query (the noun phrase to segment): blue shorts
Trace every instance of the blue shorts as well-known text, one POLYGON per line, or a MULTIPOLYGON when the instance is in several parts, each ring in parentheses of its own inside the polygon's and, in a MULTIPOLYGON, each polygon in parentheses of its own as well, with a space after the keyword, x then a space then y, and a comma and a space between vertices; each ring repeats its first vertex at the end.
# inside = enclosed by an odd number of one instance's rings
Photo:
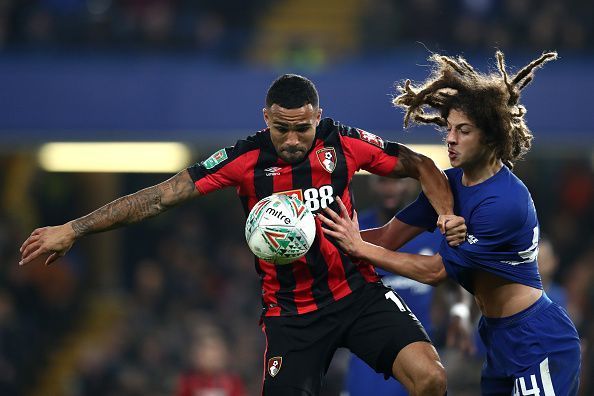
POLYGON ((482 395, 495 395, 518 396, 529 395, 552 396, 564 396, 577 395, 579 383, 580 363, 580 341, 576 330, 565 310, 553 302, 543 293, 542 297, 529 308, 509 317, 501 318, 490 318, 482 317, 479 324, 479 332, 482 340, 487 348, 486 361, 482 370, 481 387, 482 395))

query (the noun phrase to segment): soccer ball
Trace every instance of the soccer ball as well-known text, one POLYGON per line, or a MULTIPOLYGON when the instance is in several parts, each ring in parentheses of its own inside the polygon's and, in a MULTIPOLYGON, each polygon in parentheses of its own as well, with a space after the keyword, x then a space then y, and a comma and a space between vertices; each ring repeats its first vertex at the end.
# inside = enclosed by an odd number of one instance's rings
POLYGON ((311 246, 315 238, 316 229, 313 215, 306 205, 298 199, 281 194, 267 196, 255 204, 247 218, 245 229, 246 240, 252 252, 258 257, 271 263, 280 265, 292 262, 304 256, 311 246))

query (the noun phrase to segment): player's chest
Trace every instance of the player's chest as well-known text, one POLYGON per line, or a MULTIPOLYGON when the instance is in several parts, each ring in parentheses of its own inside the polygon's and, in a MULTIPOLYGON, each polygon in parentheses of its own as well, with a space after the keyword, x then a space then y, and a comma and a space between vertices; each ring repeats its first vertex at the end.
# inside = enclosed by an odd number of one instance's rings
POLYGON ((254 188, 253 193, 255 198, 259 199, 272 194, 284 194, 298 198, 308 206, 310 210, 315 211, 330 205, 334 201, 334 197, 343 193, 347 187, 352 176, 351 172, 346 160, 339 150, 332 147, 327 148, 322 147, 313 149, 304 160, 294 164, 287 164, 281 161, 260 162, 254 170, 254 188))

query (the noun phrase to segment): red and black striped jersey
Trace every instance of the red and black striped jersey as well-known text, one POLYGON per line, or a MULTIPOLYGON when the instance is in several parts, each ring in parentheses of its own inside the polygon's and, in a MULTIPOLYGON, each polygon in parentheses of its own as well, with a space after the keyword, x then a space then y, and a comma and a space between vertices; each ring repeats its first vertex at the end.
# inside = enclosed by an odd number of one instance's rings
MULTIPOLYGON (((386 175, 394 169, 398 160, 398 144, 387 141, 371 133, 335 122, 326 117, 320 123, 311 149, 302 161, 290 164, 279 158, 271 140, 269 129, 265 129, 229 147, 217 151, 207 159, 187 168, 197 188, 202 195, 229 186, 235 186, 247 214, 260 199, 275 193, 296 194, 315 213, 325 206, 338 210, 334 197, 340 196, 351 215, 353 210, 353 198, 350 184, 354 173, 361 169, 380 175, 386 175)), ((304 257, 290 264, 278 266, 256 258, 256 269, 261 279, 263 304, 266 316, 290 315, 307 313, 318 309, 349 294, 366 283, 379 280, 373 267, 366 263, 354 262, 339 250, 331 240, 321 230, 321 223, 316 220, 316 238, 313 245, 304 257)))

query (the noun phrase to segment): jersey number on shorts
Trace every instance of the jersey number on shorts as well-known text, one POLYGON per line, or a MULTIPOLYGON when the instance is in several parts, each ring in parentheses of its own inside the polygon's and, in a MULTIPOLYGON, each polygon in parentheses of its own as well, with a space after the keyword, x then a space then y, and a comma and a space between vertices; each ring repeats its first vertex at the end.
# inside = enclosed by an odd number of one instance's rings
POLYGON ((391 290, 385 293, 385 298, 394 302, 401 312, 408 312, 408 313, 413 319, 419 321, 416 317, 408 307, 394 292, 394 291, 391 290))
POLYGON ((529 396, 527 395, 541 396, 541 388, 539 388, 537 377, 539 376, 543 386, 542 391, 543 391, 542 396, 554 396, 555 394, 549 369, 548 358, 547 358, 540 363, 539 372, 538 374, 527 375, 523 377, 515 378, 512 396, 529 396), (526 379, 529 378, 530 385, 530 389, 527 389, 526 379))

